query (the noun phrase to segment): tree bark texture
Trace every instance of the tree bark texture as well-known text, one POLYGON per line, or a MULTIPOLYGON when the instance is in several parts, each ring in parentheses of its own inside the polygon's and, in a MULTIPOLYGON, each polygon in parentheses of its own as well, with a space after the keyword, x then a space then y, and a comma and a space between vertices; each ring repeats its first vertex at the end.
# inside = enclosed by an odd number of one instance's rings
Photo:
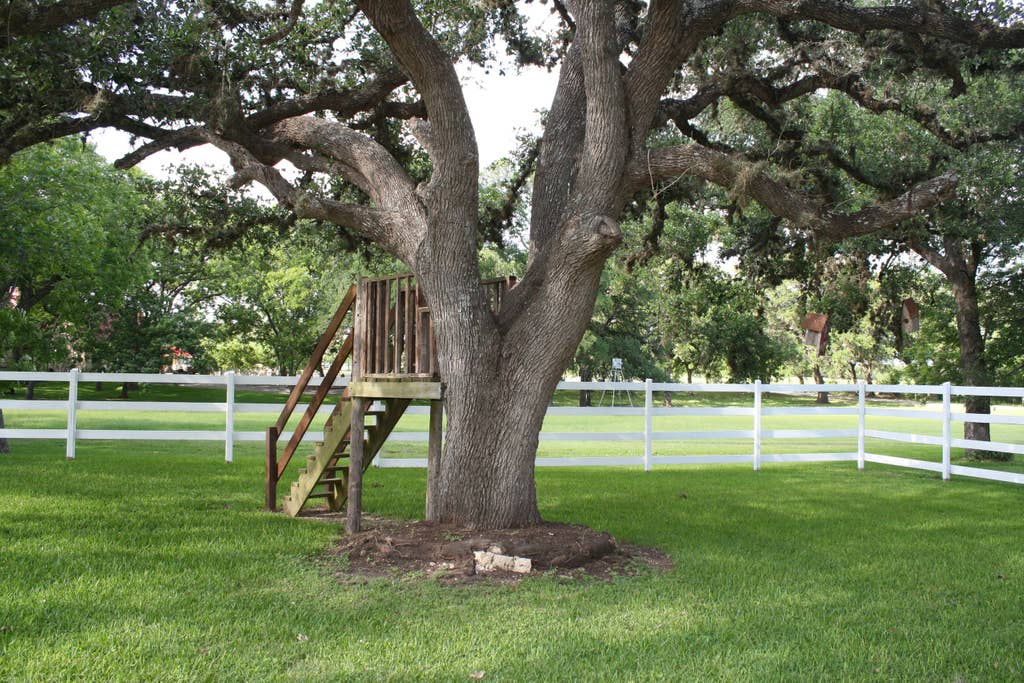
POLYGON ((430 498, 438 522, 450 522, 478 528, 502 528, 530 526, 541 522, 534 479, 534 464, 541 426, 555 389, 586 328, 597 294, 603 260, 618 242, 619 234, 610 232, 602 221, 580 228, 573 242, 584 254, 562 259, 549 268, 544 284, 535 291, 533 297, 509 319, 491 314, 478 284, 461 293, 434 272, 420 276, 432 310, 448 427, 430 498))
MULTIPOLYGON (((824 384, 824 377, 821 372, 819 365, 816 362, 813 367, 813 376, 815 384, 824 384)), ((829 404, 829 392, 821 391, 817 393, 815 402, 818 404, 829 404)))
MULTIPOLYGON (((981 330, 977 283, 977 273, 984 251, 984 245, 979 241, 965 242, 952 234, 941 237, 941 247, 934 243, 916 238, 908 239, 910 247, 945 276, 953 291, 956 308, 956 321, 960 351, 960 365, 963 383, 967 386, 983 386, 990 382, 985 357, 985 341, 981 330)), ((964 439, 991 441, 990 423, 964 422, 964 439)), ((991 402, 989 397, 981 396, 965 397, 965 411, 969 413, 991 414, 991 402)), ((1012 455, 973 449, 967 449, 967 458, 996 460, 1011 459, 1012 455)))
MULTIPOLYGON (((989 380, 984 354, 985 344, 981 329, 976 279, 963 272, 952 280, 953 291, 956 304, 956 320, 960 350, 960 361, 963 383, 968 386, 985 386, 989 380)), ((979 422, 964 422, 964 439, 987 441, 991 441, 990 424, 979 422)), ((965 400, 965 411, 969 413, 990 414, 991 410, 990 398, 985 396, 967 396, 965 400)), ((966 454, 969 459, 992 459, 996 460, 1011 459, 1012 455, 973 449, 967 449, 966 454)))

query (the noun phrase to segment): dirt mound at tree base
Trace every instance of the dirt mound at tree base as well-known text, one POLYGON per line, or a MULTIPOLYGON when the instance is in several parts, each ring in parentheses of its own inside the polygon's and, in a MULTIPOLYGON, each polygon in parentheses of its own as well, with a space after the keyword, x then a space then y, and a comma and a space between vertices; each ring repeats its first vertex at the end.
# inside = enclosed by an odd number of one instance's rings
MULTIPOLYGON (((450 583, 463 583, 477 581, 517 582, 525 576, 552 574, 564 578, 589 576, 607 580, 616 575, 633 575, 651 570, 666 570, 672 567, 671 558, 657 550, 620 543, 606 532, 595 531, 583 526, 553 523, 522 529, 490 530, 470 530, 451 525, 363 516, 364 531, 354 536, 343 536, 338 545, 328 551, 329 555, 347 557, 346 569, 335 571, 340 576, 397 576, 415 573, 450 583), (484 572, 480 553, 529 559, 529 573, 519 573, 497 569, 484 572)), ((336 517, 332 515, 311 515, 318 517, 336 517)))

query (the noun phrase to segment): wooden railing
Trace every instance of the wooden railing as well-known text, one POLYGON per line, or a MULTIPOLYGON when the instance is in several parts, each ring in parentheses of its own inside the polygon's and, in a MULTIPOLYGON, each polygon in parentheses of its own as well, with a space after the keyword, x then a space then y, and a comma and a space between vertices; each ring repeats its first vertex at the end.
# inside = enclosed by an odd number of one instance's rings
MULTIPOLYGON (((360 284, 356 335, 356 363, 359 379, 389 378, 396 376, 434 378, 438 374, 433 322, 426 300, 412 274, 363 279, 360 284)), ((506 291, 516 282, 513 276, 482 281, 493 311, 499 310, 506 291)))
POLYGON ((333 385, 344 363, 353 352, 354 336, 352 332, 347 336, 320 383, 279 459, 277 455, 277 443, 315 371, 320 368, 323 358, 357 299, 357 287, 352 285, 314 349, 311 358, 292 390, 275 424, 266 429, 266 507, 271 510, 276 509, 276 493, 277 483, 333 385))
POLYGON ((362 279, 359 286, 357 325, 357 363, 359 378, 368 378, 401 375, 407 376, 434 377, 437 371, 432 322, 425 298, 411 274, 362 279))

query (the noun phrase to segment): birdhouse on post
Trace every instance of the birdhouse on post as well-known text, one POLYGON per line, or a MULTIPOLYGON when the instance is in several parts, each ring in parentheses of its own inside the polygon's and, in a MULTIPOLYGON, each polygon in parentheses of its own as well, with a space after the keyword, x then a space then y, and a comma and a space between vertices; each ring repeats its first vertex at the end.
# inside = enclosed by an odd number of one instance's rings
POLYGON ((912 298, 903 299, 902 305, 901 320, 901 328, 904 334, 909 334, 919 331, 920 327, 920 315, 918 306, 912 298))
POLYGON ((829 322, 829 318, 827 314, 808 313, 803 319, 801 326, 804 330, 804 343, 812 347, 817 349, 818 355, 824 355, 828 340, 829 322))

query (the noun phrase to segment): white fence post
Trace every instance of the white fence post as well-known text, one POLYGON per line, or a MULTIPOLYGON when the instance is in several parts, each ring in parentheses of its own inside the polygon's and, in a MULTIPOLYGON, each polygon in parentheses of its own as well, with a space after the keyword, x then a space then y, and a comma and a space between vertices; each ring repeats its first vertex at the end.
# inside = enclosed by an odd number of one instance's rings
POLYGON ((66 460, 75 460, 77 421, 77 412, 78 390, 79 370, 73 367, 70 372, 68 395, 67 422, 66 451, 66 460))
POLYGON ((233 463, 234 421, 235 385, 235 372, 232 370, 226 372, 226 409, 225 432, 225 463, 233 463))
POLYGON ((866 417, 866 389, 864 380, 860 380, 858 388, 858 420, 857 443, 857 466, 859 470, 863 470, 865 466, 865 439, 866 417))
POLYGON ((942 386, 943 412, 942 423, 942 480, 949 480, 951 476, 951 382, 945 382, 942 386))
POLYGON ((652 417, 653 403, 652 378, 645 378, 644 427, 644 453, 643 462, 645 471, 651 471, 652 466, 651 462, 652 452, 652 436, 653 428, 652 417))
POLYGON ((762 446, 761 442, 762 420, 762 393, 761 380, 757 379, 754 383, 754 425, 753 429, 754 435, 754 443, 753 466, 754 471, 759 471, 761 464, 761 450, 762 446))

